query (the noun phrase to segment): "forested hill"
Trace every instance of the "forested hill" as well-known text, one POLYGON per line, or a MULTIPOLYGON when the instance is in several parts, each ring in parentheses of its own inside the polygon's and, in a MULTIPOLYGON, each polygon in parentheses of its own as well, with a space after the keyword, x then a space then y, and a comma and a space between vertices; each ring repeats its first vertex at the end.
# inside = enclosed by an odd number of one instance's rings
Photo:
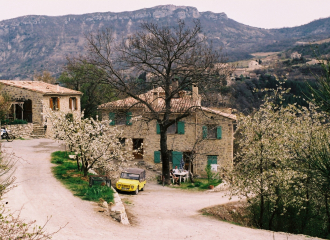
POLYGON ((0 79, 13 79, 17 77, 23 79, 32 77, 35 71, 48 70, 56 75, 60 73, 65 62, 65 56, 71 54, 76 55, 84 52, 85 34, 99 29, 108 27, 112 28, 117 40, 134 32, 139 29, 139 24, 144 21, 153 21, 163 24, 172 25, 179 19, 183 19, 188 23, 196 19, 200 19, 203 31, 216 48, 223 47, 230 60, 234 60, 248 58, 250 53, 258 51, 282 50, 293 45, 297 41, 309 41, 318 40, 330 36, 330 19, 318 20, 300 27, 279 29, 264 29, 248 26, 228 18, 226 13, 198 12, 197 8, 167 5, 129 12, 113 13, 95 13, 80 15, 69 15, 56 17, 42 16, 27 16, 6 20, 0 22, 0 79))

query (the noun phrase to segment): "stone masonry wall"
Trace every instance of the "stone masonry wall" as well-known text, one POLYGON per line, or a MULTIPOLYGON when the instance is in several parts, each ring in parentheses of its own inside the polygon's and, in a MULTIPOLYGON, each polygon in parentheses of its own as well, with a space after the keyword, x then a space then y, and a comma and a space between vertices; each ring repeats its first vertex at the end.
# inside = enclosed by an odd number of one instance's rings
MULTIPOLYGON (((59 97, 60 101, 60 111, 64 112, 65 113, 72 113, 72 111, 69 107, 69 101, 70 97, 76 97, 77 101, 77 110, 74 111, 81 111, 81 109, 80 96, 78 95, 61 96, 57 95, 44 95, 43 98, 42 103, 43 101, 44 111, 50 108, 50 100, 48 100, 52 97, 59 97)), ((46 137, 51 138, 52 136, 52 126, 48 124, 45 134, 46 137)), ((43 123, 45 122, 43 119, 43 123)))
POLYGON ((41 93, 31 91, 20 88, 4 85, 2 85, 1 92, 7 93, 13 98, 11 99, 20 100, 26 100, 30 99, 32 102, 32 122, 40 124, 44 121, 41 120, 43 119, 41 114, 43 110, 42 95, 41 93))
MULTIPOLYGON (((182 119, 185 123, 185 134, 168 134, 168 149, 171 150, 181 152, 189 152, 193 150, 193 146, 198 142, 196 150, 196 158, 194 161, 194 173, 205 174, 204 170, 207 163, 207 155, 218 155, 218 171, 221 172, 225 169, 231 168, 233 164, 233 120, 216 114, 203 111, 198 111, 187 118, 182 119), (222 128, 222 139, 202 139, 202 127, 207 124, 211 124, 223 127, 222 128)), ((146 123, 138 120, 133 122, 131 126, 123 125, 116 125, 119 129, 123 129, 123 137, 126 137, 125 147, 129 150, 133 150, 132 139, 135 138, 143 138, 143 160, 149 164, 156 165, 158 169, 161 169, 161 163, 154 163, 154 151, 160 151, 160 136, 156 131, 156 120, 146 123)), ((102 111, 102 119, 109 119, 108 115, 110 111, 102 111)), ((140 112, 138 111, 132 111, 134 120, 134 116, 139 116, 140 112)))
POLYGON ((17 138, 21 138, 19 137, 26 138, 27 138, 31 136, 33 129, 33 123, 29 123, 25 124, 20 124, 10 125, 6 125, 7 130, 8 130, 17 138))
POLYGON ((76 97, 77 101, 77 111, 80 111, 81 107, 80 100, 80 96, 78 95, 73 96, 73 95, 68 96, 50 95, 45 95, 42 100, 44 107, 48 108, 50 107, 49 103, 49 99, 52 97, 59 97, 60 101, 60 110, 66 113, 68 113, 72 111, 69 107, 69 101, 70 97, 76 97))

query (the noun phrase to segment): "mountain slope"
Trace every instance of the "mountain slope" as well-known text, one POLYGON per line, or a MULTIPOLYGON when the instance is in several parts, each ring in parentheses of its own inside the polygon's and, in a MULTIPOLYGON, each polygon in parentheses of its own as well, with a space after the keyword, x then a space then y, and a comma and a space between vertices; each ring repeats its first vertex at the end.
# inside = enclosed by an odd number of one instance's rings
POLYGON ((249 57, 249 53, 269 48, 279 50, 292 45, 295 41, 310 39, 317 40, 330 35, 329 19, 319 20, 306 25, 294 28, 274 29, 270 30, 252 27, 239 23, 227 17, 225 13, 198 12, 197 8, 167 5, 129 12, 113 13, 95 13, 80 15, 69 15, 56 17, 42 16, 27 16, 6 20, 0 22, 0 79, 31 78, 35 71, 48 70, 56 74, 60 73, 65 62, 65 55, 76 55, 84 52, 85 40, 85 34, 107 27, 112 28, 117 40, 124 36, 131 34, 139 29, 139 24, 145 21, 155 21, 161 24, 174 25, 177 19, 183 19, 189 24, 195 19, 200 19, 204 33, 217 49, 222 47, 232 60, 249 57))

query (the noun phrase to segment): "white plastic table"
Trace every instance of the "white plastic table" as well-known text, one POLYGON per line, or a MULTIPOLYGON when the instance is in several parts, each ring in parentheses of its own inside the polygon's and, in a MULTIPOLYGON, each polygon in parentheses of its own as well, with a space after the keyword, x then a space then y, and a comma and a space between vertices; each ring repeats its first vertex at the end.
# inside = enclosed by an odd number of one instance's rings
MULTIPOLYGON (((178 177, 179 177, 179 181, 181 182, 181 178, 187 175, 189 173, 186 171, 184 172, 179 172, 173 174, 178 177)), ((185 182, 187 178, 184 178, 185 182)))

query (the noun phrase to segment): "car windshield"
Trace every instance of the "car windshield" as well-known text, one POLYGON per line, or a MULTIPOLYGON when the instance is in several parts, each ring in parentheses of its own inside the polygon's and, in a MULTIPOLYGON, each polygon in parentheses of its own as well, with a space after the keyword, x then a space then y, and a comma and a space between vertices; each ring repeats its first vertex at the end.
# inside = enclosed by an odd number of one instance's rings
POLYGON ((121 178, 126 179, 140 180, 139 179, 139 174, 127 173, 121 173, 121 178))

